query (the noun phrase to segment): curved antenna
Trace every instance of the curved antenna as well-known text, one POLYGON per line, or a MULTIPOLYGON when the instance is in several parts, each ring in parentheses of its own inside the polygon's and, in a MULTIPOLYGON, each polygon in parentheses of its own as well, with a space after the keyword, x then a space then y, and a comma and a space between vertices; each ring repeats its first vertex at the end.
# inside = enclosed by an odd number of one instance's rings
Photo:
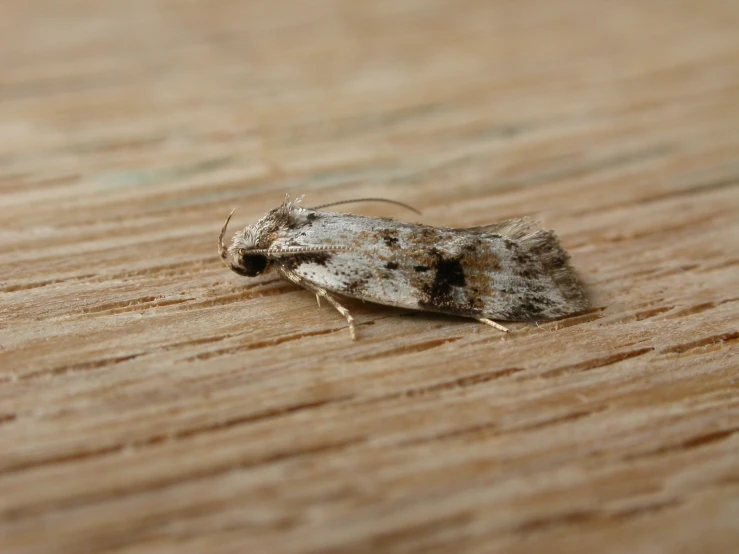
POLYGON ((218 251, 220 256, 224 262, 227 266, 232 267, 232 264, 229 262, 228 257, 227 249, 224 244, 223 240, 227 227, 232 216, 235 211, 235 207, 230 213, 225 222, 222 228, 219 236, 218 251))
POLYGON ((422 215, 420 211, 408 205, 401 202, 388 199, 380 198, 363 198, 357 199, 346 200, 329 203, 314 207, 309 209, 317 210, 323 208, 344 204, 352 203, 357 202, 382 202, 397 205, 403 207, 420 215, 422 215))

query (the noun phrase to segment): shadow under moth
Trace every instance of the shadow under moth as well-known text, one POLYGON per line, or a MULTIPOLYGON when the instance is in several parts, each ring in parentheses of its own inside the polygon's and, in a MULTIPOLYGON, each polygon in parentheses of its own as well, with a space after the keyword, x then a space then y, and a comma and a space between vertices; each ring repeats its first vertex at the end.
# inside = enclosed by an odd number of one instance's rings
POLYGON ((346 318, 352 338, 356 338, 353 317, 333 294, 391 306, 470 317, 504 331, 509 331, 494 320, 531 322, 556 319, 582 312, 588 306, 584 290, 569 262, 569 257, 552 231, 539 229, 527 219, 513 219, 484 226, 468 228, 440 228, 390 219, 323 211, 327 207, 355 201, 385 201, 413 209, 397 202, 381 199, 366 199, 338 202, 312 208, 300 207, 300 199, 292 202, 288 196, 280 206, 270 211, 254 224, 235 234, 228 249, 222 241, 233 212, 228 217, 219 236, 219 253, 226 265, 239 275, 253 277, 274 269, 284 278, 314 293, 318 302, 323 298, 346 318))

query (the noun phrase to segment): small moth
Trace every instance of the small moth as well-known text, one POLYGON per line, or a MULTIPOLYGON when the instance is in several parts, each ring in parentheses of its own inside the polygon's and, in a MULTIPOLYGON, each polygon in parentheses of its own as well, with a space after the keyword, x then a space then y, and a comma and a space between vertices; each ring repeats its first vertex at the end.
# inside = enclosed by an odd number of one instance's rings
MULTIPOLYGON (((318 302, 323 298, 346 318, 352 338, 356 338, 353 318, 347 309, 339 303, 334 294, 392 306, 471 317, 505 332, 509 330, 493 320, 536 321, 557 319, 583 311, 587 306, 584 290, 569 262, 569 257, 552 231, 539 229, 527 219, 513 219, 485 226, 468 228, 439 228, 389 219, 330 212, 320 209, 350 201, 338 202, 313 208, 300 207, 300 199, 292 202, 288 196, 280 206, 270 211, 254 224, 235 234, 228 249, 222 242, 233 211, 229 215, 219 235, 219 254, 229 268, 240 275, 253 277, 274 269, 284 278, 314 293, 318 302)), ((382 201, 409 206, 383 199, 361 199, 382 201)))

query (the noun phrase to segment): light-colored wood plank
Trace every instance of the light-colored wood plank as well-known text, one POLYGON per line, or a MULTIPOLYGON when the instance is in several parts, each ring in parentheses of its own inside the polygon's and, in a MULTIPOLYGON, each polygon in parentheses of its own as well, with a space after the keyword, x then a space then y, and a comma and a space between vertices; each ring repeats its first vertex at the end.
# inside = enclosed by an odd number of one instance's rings
POLYGON ((7 1, 0 16, 0 544, 2 552, 513 552, 728 552, 739 548, 739 278, 739 10, 732 2, 485 2, 299 2, 7 1), (513 323, 509 336, 467 320, 350 302, 360 340, 351 342, 344 320, 328 307, 316 309, 314 296, 270 275, 247 281, 224 268, 214 251, 218 230, 231 207, 238 226, 255 220, 287 194, 303 194, 313 204, 360 196, 385 196, 422 209, 421 218, 381 204, 350 209, 444 226, 479 225, 529 213, 558 232, 588 288, 593 308, 583 315, 540 325, 513 323))

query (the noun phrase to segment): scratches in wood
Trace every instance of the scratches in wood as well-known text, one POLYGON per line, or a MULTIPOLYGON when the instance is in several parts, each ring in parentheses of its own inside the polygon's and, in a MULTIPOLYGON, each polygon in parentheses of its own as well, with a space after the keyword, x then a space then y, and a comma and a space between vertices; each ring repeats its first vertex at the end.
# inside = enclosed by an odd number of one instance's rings
POLYGON ((19 374, 17 378, 20 380, 31 380, 43 377, 62 375, 75 372, 91 370, 115 365, 135 359, 143 353, 136 353, 113 357, 93 360, 77 363, 68 364, 44 370, 33 371, 19 374))
POLYGON ((31 506, 20 509, 7 511, 2 516, 8 520, 15 520, 30 516, 41 511, 57 509, 68 509, 87 504, 93 504, 101 502, 169 488, 175 486, 211 478, 229 472, 253 468, 261 465, 274 464, 292 461, 307 457, 339 452, 354 446, 360 445, 366 440, 362 437, 338 441, 328 442, 311 446, 275 452, 259 457, 247 457, 236 459, 220 465, 216 465, 196 471, 160 479, 156 481, 143 483, 139 485, 115 490, 102 491, 98 494, 90 493, 67 499, 60 503, 31 506))
POLYGON ((293 292, 297 290, 295 285, 283 283, 277 286, 272 286, 268 288, 259 288, 257 291, 252 288, 245 291, 231 294, 224 294, 212 299, 197 301, 181 307, 180 309, 187 311, 203 309, 243 302, 250 299, 284 294, 288 292, 293 292))
POLYGON ((374 360, 401 355, 424 352, 446 344, 451 344, 463 338, 464 337, 447 337, 447 338, 428 340, 416 343, 410 344, 397 348, 360 356, 356 358, 359 361, 374 360))
POLYGON ((617 353, 599 357, 572 364, 543 372, 540 377, 549 378, 553 378, 561 376, 565 374, 576 373, 601 368, 653 352, 655 350, 652 346, 617 353))
POLYGON ((273 339, 247 342, 247 343, 230 347, 205 352, 189 357, 184 360, 186 362, 203 361, 222 356, 228 356, 259 349, 276 346, 282 344, 294 341, 298 341, 305 338, 326 335, 334 333, 339 329, 326 329, 312 332, 305 332, 282 336, 274 337, 273 339))
POLYGON ((684 354, 693 350, 709 347, 722 348, 731 344, 739 339, 739 331, 735 332, 729 332, 711 336, 680 344, 675 345, 665 348, 660 351, 663 354, 684 354))
POLYGON ((7 423, 14 422, 17 418, 17 414, 0 414, 0 425, 7 423))
POLYGON ((726 440, 739 431, 739 427, 725 429, 700 435, 672 444, 665 445, 652 450, 631 455, 626 457, 627 460, 634 460, 652 457, 658 457, 670 454, 683 452, 726 440))
POLYGON ((178 441, 209 433, 223 431, 239 426, 261 422, 320 408, 334 404, 346 402, 352 399, 351 395, 337 397, 278 407, 263 411, 210 424, 186 428, 165 434, 157 434, 123 444, 116 444, 85 451, 77 451, 23 463, 0 465, 0 475, 10 474, 29 470, 45 466, 54 465, 103 456, 133 448, 139 449, 169 441, 178 441))
POLYGON ((545 517, 536 518, 520 524, 515 530, 516 533, 527 535, 533 533, 543 532, 555 528, 564 528, 572 526, 581 527, 596 521, 604 523, 610 521, 618 521, 622 522, 641 517, 652 515, 667 510, 678 508, 683 503, 676 499, 672 499, 664 501, 645 505, 619 511, 607 512, 599 509, 587 510, 577 510, 545 517))
POLYGON ((596 321, 604 317, 602 312, 606 309, 603 307, 599 307, 588 310, 590 312, 579 316, 569 317, 565 319, 545 324, 546 327, 550 327, 559 330, 574 326, 596 321))
POLYGON ((739 298, 730 298, 719 301, 715 301, 705 302, 679 309, 665 317, 668 318, 679 318, 699 314, 705 311, 710 310, 722 305, 735 302, 739 300, 739 298))
POLYGON ((160 299, 150 296, 134 299, 101 304, 96 306, 83 308, 83 314, 104 314, 111 315, 136 311, 141 311, 161 307, 185 303, 194 300, 194 298, 160 299))
POLYGON ((498 370, 478 373, 462 376, 454 379, 431 384, 424 386, 411 388, 385 395, 363 400, 363 402, 370 402, 372 403, 396 399, 401 397, 412 398, 447 391, 451 391, 461 388, 465 388, 511 376, 524 371, 524 368, 506 368, 498 370))

